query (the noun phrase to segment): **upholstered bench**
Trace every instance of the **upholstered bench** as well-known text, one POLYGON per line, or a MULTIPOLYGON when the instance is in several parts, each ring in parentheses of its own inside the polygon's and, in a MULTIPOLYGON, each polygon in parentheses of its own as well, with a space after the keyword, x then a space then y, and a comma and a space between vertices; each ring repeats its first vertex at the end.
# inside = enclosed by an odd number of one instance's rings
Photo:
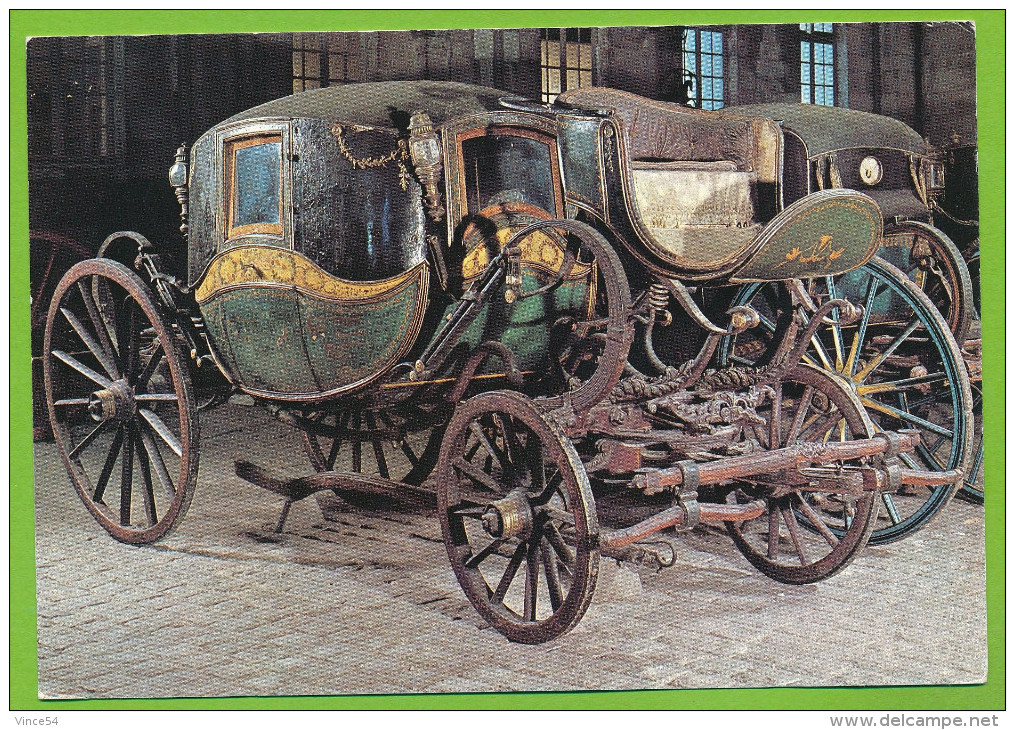
POLYGON ((771 120, 700 110, 652 100, 614 89, 588 88, 569 91, 558 97, 559 102, 576 108, 612 110, 624 129, 633 198, 640 224, 656 245, 691 269, 704 270, 736 257, 749 245, 776 211, 776 188, 781 132, 771 120))

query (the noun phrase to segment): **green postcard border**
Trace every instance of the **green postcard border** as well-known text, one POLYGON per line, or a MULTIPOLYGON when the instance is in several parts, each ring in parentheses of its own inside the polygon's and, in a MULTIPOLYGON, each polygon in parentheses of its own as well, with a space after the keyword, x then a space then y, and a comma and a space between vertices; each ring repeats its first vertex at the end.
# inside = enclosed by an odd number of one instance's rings
POLYGON ((10 12, 10 248, 11 377, 10 408, 10 709, 52 712, 78 710, 489 709, 554 709, 959 710, 1003 710, 1005 681, 1004 308, 1004 164, 1005 14, 1003 10, 749 11, 594 11, 597 25, 664 25, 826 21, 859 22, 972 20, 976 23, 980 188, 980 210, 999 212, 981 219, 981 249, 988 264, 982 269, 983 319, 986 456, 986 553, 987 567, 988 681, 978 686, 697 690, 475 695, 431 695, 143 700, 38 700, 37 676, 31 402, 30 377, 28 202, 25 40, 36 35, 135 34, 495 27, 589 26, 591 11, 319 11, 280 10, 204 11, 158 10, 114 11, 14 10, 10 12))

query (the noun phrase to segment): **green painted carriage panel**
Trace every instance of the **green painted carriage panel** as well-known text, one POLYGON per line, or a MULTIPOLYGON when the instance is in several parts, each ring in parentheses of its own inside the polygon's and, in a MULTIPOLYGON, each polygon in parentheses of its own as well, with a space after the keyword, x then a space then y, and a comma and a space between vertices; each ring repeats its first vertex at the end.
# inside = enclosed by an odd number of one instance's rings
POLYGON ((313 393, 319 390, 308 363, 298 308, 297 293, 291 289, 268 287, 256 287, 227 290, 201 305, 212 342, 228 342, 228 347, 220 349, 219 356, 230 358, 229 370, 235 373, 243 387, 265 391, 284 393, 313 393))
POLYGON ((421 280, 417 279, 392 295, 371 301, 352 300, 340 301, 321 299, 300 293, 300 306, 306 338, 306 349, 311 367, 323 392, 346 387, 374 377, 386 371, 411 345, 418 331, 422 310, 421 280))
MULTIPOLYGON (((522 371, 545 367, 550 346, 550 328, 559 317, 571 314, 581 318, 587 306, 588 286, 586 279, 566 281, 553 292, 507 304, 501 295, 495 296, 482 310, 477 318, 464 332, 461 340, 473 348, 486 340, 500 341, 513 351, 522 371)), ((532 291, 549 283, 552 278, 551 274, 535 269, 523 268, 523 291, 532 291)), ((491 357, 489 370, 501 370, 500 362, 491 357)), ((445 315, 454 308, 449 307, 445 315)))
POLYGON ((772 220, 758 236, 759 248, 730 279, 736 281, 783 280, 793 278, 810 278, 841 273, 862 265, 875 254, 882 240, 882 218, 879 206, 868 196, 847 190, 826 190, 796 201, 772 220))

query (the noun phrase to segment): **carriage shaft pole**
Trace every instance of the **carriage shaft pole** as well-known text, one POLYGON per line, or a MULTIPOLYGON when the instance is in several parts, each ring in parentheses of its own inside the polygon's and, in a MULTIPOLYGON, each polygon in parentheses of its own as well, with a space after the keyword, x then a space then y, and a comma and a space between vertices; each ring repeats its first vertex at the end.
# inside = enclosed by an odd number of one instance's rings
MULTIPOLYGON (((599 540, 600 548, 606 550, 624 547, 668 527, 682 527, 687 519, 687 511, 683 505, 677 504, 650 517, 630 527, 601 533, 599 540)), ((766 508, 765 500, 756 500, 746 504, 738 505, 699 503, 700 514, 698 518, 700 522, 744 521, 754 519, 762 515, 766 508)))
MULTIPOLYGON (((879 434, 871 438, 843 442, 803 443, 765 452, 732 457, 698 465, 699 484, 713 484, 732 479, 737 479, 815 464, 827 464, 883 454, 891 447, 891 440, 879 434)), ((679 467, 646 471, 635 476, 633 485, 649 493, 655 493, 683 484, 683 470, 679 467)), ((919 435, 912 433, 901 433, 898 438, 900 451, 912 451, 919 442, 919 435)))

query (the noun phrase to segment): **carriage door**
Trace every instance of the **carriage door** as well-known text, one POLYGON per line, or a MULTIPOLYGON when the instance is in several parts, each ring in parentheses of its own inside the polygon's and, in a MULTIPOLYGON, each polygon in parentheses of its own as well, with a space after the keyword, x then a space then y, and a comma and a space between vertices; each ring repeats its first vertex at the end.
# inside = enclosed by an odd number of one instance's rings
MULTIPOLYGON (((556 138, 528 128, 489 126, 460 132, 457 138, 458 171, 458 196, 455 202, 456 230, 461 232, 453 248, 459 253, 462 287, 466 287, 485 270, 490 261, 518 230, 532 222, 564 217, 556 138)), ((467 333, 474 343, 488 339, 501 340, 514 351, 523 367, 537 368, 548 350, 550 327, 562 314, 587 308, 591 293, 591 269, 576 265, 566 283, 550 293, 509 305, 498 299, 467 333)), ((521 241, 523 291, 531 291, 550 283, 560 269, 566 244, 556 232, 549 230, 534 233, 521 241)))

